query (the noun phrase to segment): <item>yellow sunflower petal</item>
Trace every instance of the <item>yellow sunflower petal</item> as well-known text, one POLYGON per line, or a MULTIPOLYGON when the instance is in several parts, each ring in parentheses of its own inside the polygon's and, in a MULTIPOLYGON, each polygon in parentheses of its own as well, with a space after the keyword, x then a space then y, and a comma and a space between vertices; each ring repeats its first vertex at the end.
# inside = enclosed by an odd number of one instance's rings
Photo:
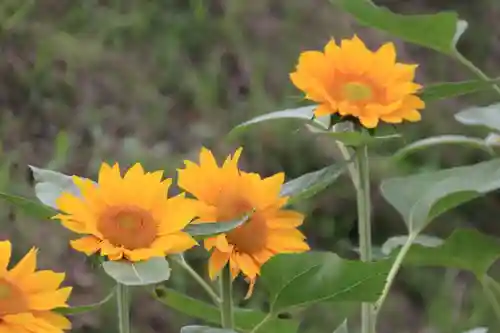
POLYGON ((416 110, 411 110, 402 115, 404 119, 412 122, 416 122, 421 120, 421 113, 416 110))
POLYGON ((328 104, 320 104, 314 111, 314 115, 317 117, 327 116, 333 114, 337 112, 337 110, 332 106, 328 104))
POLYGON ((6 271, 11 257, 11 245, 10 241, 6 240, 7 241, 0 241, 0 273, 2 273, 6 271))
POLYGON ((99 190, 101 197, 106 203, 111 204, 118 201, 122 198, 123 190, 123 182, 120 171, 118 163, 114 164, 113 167, 110 166, 105 163, 103 163, 100 169, 98 178, 99 190))
POLYGON ((145 172, 140 163, 136 163, 126 172, 123 179, 128 181, 132 182, 140 180, 144 175, 145 172))
POLYGON ((238 162, 241 156, 243 148, 241 147, 239 147, 235 152, 232 157, 230 155, 223 164, 222 168, 225 169, 229 169, 233 170, 238 171, 238 162))
POLYGON ((85 253, 86 255, 90 255, 96 253, 101 247, 101 240, 94 236, 87 236, 74 240, 70 240, 70 245, 76 250, 85 253))
POLYGON ((131 261, 140 261, 149 259, 153 257, 164 257, 164 253, 160 250, 152 248, 147 248, 145 249, 125 250, 125 256, 131 261))
POLYGON ((215 237, 208 237, 210 238, 206 238, 203 242, 204 242, 204 246, 206 250, 211 250, 216 244, 217 238, 215 237))
POLYGON ((253 294, 253 293, 255 286, 256 282, 256 278, 248 278, 249 286, 246 294, 244 298, 246 300, 250 298, 253 294))
POLYGON ((68 330, 72 327, 71 323, 67 318, 60 314, 53 312, 48 311, 44 311, 42 312, 36 312, 34 315, 35 317, 43 320, 47 322, 51 325, 61 330, 68 330))
POLYGON ((374 116, 370 117, 361 117, 359 118, 362 125, 367 128, 374 128, 378 125, 379 119, 378 117, 374 116))
POLYGON ((237 264, 243 273, 247 276, 251 278, 253 278, 258 275, 260 271, 260 267, 259 266, 248 254, 244 253, 238 253, 235 257, 236 264, 237 264))
POLYGON ((11 329, 7 332, 26 333, 60 333, 61 331, 56 329, 55 327, 48 322, 40 318, 35 317, 32 313, 20 313, 16 314, 6 315, 2 317, 2 321, 11 329))
POLYGON ((278 235, 269 235, 269 241, 268 248, 272 251, 278 253, 293 253, 306 251, 310 250, 310 249, 306 242, 300 239, 290 239, 285 237, 281 237, 278 235))
POLYGON ((216 249, 215 249, 210 256, 208 264, 209 274, 210 279, 214 280, 222 269, 228 262, 230 258, 231 254, 230 252, 222 252, 216 249))
POLYGON ((396 53, 395 48, 393 43, 386 43, 381 47, 374 53, 373 62, 377 65, 371 67, 368 75, 374 80, 380 84, 382 84, 387 81, 387 77, 393 75, 396 58, 396 53))
POLYGON ((184 193, 172 198, 168 199, 164 207, 161 208, 161 222, 158 228, 158 235, 165 235, 178 232, 185 228, 198 214, 199 210, 199 203, 196 201, 185 197, 184 193))
POLYGON ((26 293, 37 293, 41 292, 52 291, 58 288, 61 284, 65 277, 65 273, 58 273, 47 270, 42 271, 38 271, 32 274, 26 276, 18 281, 20 288, 26 293))
POLYGON ((345 101, 341 101, 338 105, 338 111, 340 115, 344 116, 348 115, 352 115, 357 117, 360 115, 361 109, 359 106, 349 103, 351 102, 345 101))
POLYGON ((198 245, 197 241, 188 234, 184 232, 179 232, 160 237, 153 242, 153 247, 164 249, 165 253, 171 254, 180 253, 185 251, 197 245, 198 245))
POLYGON ((65 287, 56 291, 44 292, 33 294, 28 295, 28 301, 30 309, 42 311, 51 310, 60 307, 67 307, 66 303, 68 299, 72 289, 71 287, 65 287))
POLYGON ((116 246, 112 244, 107 240, 102 240, 100 244, 101 252, 102 255, 113 256, 120 256, 120 253, 123 253, 124 249, 120 247, 116 246))
MULTIPOLYGON (((94 220, 95 218, 86 203, 81 198, 77 197, 72 194, 68 193, 63 193, 56 201, 57 208, 67 214, 71 214, 71 220, 76 221, 85 221, 94 220)), ((75 226, 75 230, 83 230, 87 227, 84 224, 79 226, 75 226)))
POLYGON ((237 277, 241 270, 236 261, 236 255, 238 255, 234 252, 233 251, 230 255, 229 265, 231 274, 233 280, 237 277))
POLYGON ((411 65, 396 63, 394 69, 394 78, 392 79, 399 81, 411 81, 414 79, 415 75, 415 71, 418 66, 419 65, 411 65))
MULTIPOLYGON (((266 207, 275 205, 277 200, 279 200, 279 194, 281 190, 281 187, 284 181, 284 173, 279 173, 262 180, 258 174, 252 173, 241 172, 241 177, 245 185, 244 187, 246 191, 242 194, 247 197, 249 202, 253 208, 258 210, 268 208, 266 207)), ((238 195, 242 191, 237 191, 234 195, 238 195)))
POLYGON ((272 229, 294 228, 301 225, 304 219, 304 215, 300 213, 294 211, 288 210, 277 211, 273 216, 266 219, 267 226, 272 229))
POLYGON ((200 154, 200 165, 202 165, 206 168, 207 168, 211 170, 215 170, 219 167, 212 153, 208 148, 202 147, 200 154))
POLYGON ((228 242, 226 236, 223 234, 219 234, 221 235, 217 235, 216 238, 215 245, 218 250, 224 252, 232 252, 233 248, 228 242))
POLYGON ((332 62, 336 61, 339 54, 340 50, 339 46, 338 46, 333 38, 329 40, 324 49, 325 56, 328 58, 328 61, 332 61, 332 62))
POLYGON ((404 120, 403 119, 401 116, 385 115, 380 118, 385 122, 390 123, 400 123, 404 120))
MULTIPOLYGON (((0 322, 0 333, 11 333, 13 332, 13 328, 9 325, 4 322, 0 322)), ((22 331, 18 333, 26 333, 24 332, 31 333, 26 331, 22 331)))
POLYGON ((345 39, 341 41, 341 47, 339 61, 337 68, 340 71, 346 73, 351 73, 355 75, 359 75, 365 72, 372 64, 371 60, 370 53, 363 42, 355 35, 352 39, 345 39))
POLYGON ((81 193, 82 197, 84 197, 87 205, 91 206, 93 210, 98 210, 102 208, 103 202, 101 196, 100 198, 99 190, 98 186, 94 182, 89 179, 83 178, 76 176, 72 177, 74 183, 79 189, 81 193))
POLYGON ((325 65, 327 63, 324 55, 322 52, 314 51, 305 51, 300 56, 298 65, 297 70, 302 71, 318 79, 322 78, 328 73, 325 73, 326 68, 325 65))
POLYGON ((123 253, 127 251, 128 250, 123 250, 125 251, 120 251, 112 254, 108 254, 107 256, 109 260, 114 261, 118 261, 122 259, 125 255, 125 253, 123 253))
POLYGON ((70 217, 62 214, 57 215, 53 217, 55 219, 59 219, 62 225, 68 229, 76 233, 82 234, 86 234, 89 233, 87 227, 86 223, 80 221, 74 220, 70 217))
POLYGON ((26 276, 31 274, 35 271, 37 262, 37 258, 36 258, 38 250, 35 248, 31 248, 29 252, 21 259, 13 269, 8 272, 10 278, 14 280, 21 279, 26 276))
POLYGON ((275 253, 274 253, 268 249, 263 249, 259 252, 255 253, 252 254, 252 256, 257 263, 261 265, 262 265, 275 255, 275 253))

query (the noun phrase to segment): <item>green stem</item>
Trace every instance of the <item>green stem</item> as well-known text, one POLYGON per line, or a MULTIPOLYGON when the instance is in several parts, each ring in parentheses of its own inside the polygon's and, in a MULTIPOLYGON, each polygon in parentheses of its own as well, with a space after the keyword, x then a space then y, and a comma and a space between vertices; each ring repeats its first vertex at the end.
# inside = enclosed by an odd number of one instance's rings
POLYGON ((130 292, 129 287, 119 283, 116 290, 117 294, 117 306, 119 326, 119 333, 131 333, 130 324, 130 292))
POLYGON ((175 262, 176 262, 192 277, 206 292, 211 298, 213 302, 217 305, 221 304, 221 299, 213 289, 195 270, 187 263, 182 255, 177 255, 179 256, 171 256, 175 262))
POLYGON ((272 315, 273 314, 269 313, 263 318, 263 320, 256 325, 252 330, 250 333, 257 333, 268 321, 272 319, 272 315))
POLYGON ((228 264, 224 269, 223 269, 219 278, 220 284, 221 295, 222 299, 220 305, 221 319, 222 327, 224 328, 233 329, 234 325, 233 318, 233 311, 232 288, 232 281, 231 274, 228 264))
POLYGON ((348 172, 351 179, 355 188, 358 188, 358 179, 356 168, 353 164, 349 162, 351 159, 352 155, 349 151, 349 147, 348 149, 342 142, 338 141, 336 141, 337 146, 343 158, 347 163, 348 161, 347 168, 348 172))
POLYGON ((500 304, 496 296, 493 292, 492 287, 491 279, 488 275, 481 280, 481 281, 485 295, 490 303, 496 316, 498 321, 500 322, 500 304))
POLYGON ((390 291, 391 288, 402 264, 404 259, 417 235, 417 233, 412 233, 408 236, 407 240, 399 252, 388 274, 384 288, 381 295, 376 303, 375 308, 375 315, 377 316, 390 291))
MULTIPOLYGON (((458 50, 454 50, 453 54, 455 58, 456 59, 475 74, 478 78, 486 82, 490 81, 492 79, 486 75, 482 70, 477 67, 469 60, 461 54, 458 50)), ((492 84, 492 88, 494 89, 496 93, 500 94, 500 88, 497 84, 492 84)))
MULTIPOLYGON (((371 208, 370 185, 369 172, 368 153, 368 149, 366 145, 364 145, 356 148, 355 154, 357 177, 357 185, 356 189, 357 195, 358 227, 359 235, 360 259, 365 262, 370 262, 372 258, 371 227, 371 208)), ((361 333, 375 333, 375 321, 373 304, 368 303, 363 303, 361 309, 361 324, 362 328, 361 333)))

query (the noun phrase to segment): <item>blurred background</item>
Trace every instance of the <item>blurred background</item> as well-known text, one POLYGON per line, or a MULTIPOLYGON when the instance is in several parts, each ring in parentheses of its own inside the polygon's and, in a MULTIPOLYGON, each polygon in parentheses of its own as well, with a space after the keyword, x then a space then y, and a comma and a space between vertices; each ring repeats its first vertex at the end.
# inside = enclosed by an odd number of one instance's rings
MULTIPOLYGON (((338 39, 358 34, 373 49, 388 41, 396 42, 400 61, 420 64, 417 79, 420 83, 464 80, 472 77, 468 71, 450 59, 425 49, 398 41, 383 33, 362 27, 326 0, 93 0, 71 1, 49 0, 0 0, 0 190, 33 197, 32 180, 27 168, 28 164, 94 178, 101 161, 119 161, 124 168, 139 160, 150 170, 163 169, 172 178, 184 159, 196 159, 201 145, 212 148, 220 159, 241 145, 245 146, 241 166, 268 176, 283 169, 289 178, 324 167, 338 157, 332 143, 314 137, 294 123, 278 122, 257 126, 229 141, 225 136, 233 126, 258 114, 303 105, 301 95, 288 80, 301 50, 321 48, 332 35, 338 39)), ((496 325, 490 307, 471 275, 453 270, 404 268, 383 311, 381 333, 455 333, 477 326, 496 325)), ((388 237, 405 233, 404 226, 398 215, 379 195, 378 182, 385 177, 477 162, 488 158, 484 153, 461 148, 437 148, 413 155, 397 164, 388 164, 386 158, 406 144, 429 135, 466 133, 486 136, 486 130, 459 125, 452 114, 468 106, 493 102, 496 96, 488 92, 428 105, 421 123, 400 125, 404 139, 389 142, 373 152, 374 241, 380 245, 388 237)), ((0 202, 1 237, 14 241, 16 260, 34 244, 41 248, 40 267, 67 271, 68 283, 75 287, 71 302, 76 305, 94 302, 106 295, 111 285, 82 255, 69 249, 67 241, 71 236, 55 222, 32 220, 0 202)), ((496 0, 381 0, 375 2, 399 13, 431 13, 441 10, 456 10, 470 25, 459 45, 460 51, 494 78, 500 70, 500 2, 496 0)), ((313 248, 334 251, 346 257, 353 257, 357 231, 354 195, 347 178, 343 177, 328 190, 297 207, 309 215, 303 228, 313 248)), ((427 234, 445 237, 457 226, 473 226, 486 233, 499 235, 500 196, 491 195, 463 206, 441 217, 426 230, 427 234)), ((143 292, 134 297, 132 318, 137 332, 178 332, 182 325, 198 322, 157 303, 143 292)), ((350 306, 324 304, 293 315, 304 320, 300 332, 332 332, 345 314, 358 315, 350 306)), ((116 331, 113 304, 108 304, 96 312, 73 317, 74 332, 111 333, 116 331)), ((202 291, 182 270, 177 270, 168 285, 200 299, 207 299, 202 291)), ((240 306, 266 309, 265 294, 257 285, 255 296, 240 306)), ((187 258, 206 277, 205 252, 191 251, 187 258)), ((247 286, 239 280, 242 294, 247 286)))

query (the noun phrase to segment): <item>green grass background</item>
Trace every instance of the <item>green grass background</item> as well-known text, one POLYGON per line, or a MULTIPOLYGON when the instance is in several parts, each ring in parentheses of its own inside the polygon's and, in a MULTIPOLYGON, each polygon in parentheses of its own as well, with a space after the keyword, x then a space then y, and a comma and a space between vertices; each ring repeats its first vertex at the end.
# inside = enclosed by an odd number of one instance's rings
MULTIPOLYGON (((289 122, 261 125, 230 141, 225 136, 234 125, 258 114, 301 105, 301 95, 287 79, 301 50, 321 48, 330 37, 341 38, 359 34, 372 49, 389 40, 396 43, 400 61, 420 63, 417 78, 420 83, 461 80, 473 77, 467 70, 444 56, 394 39, 383 33, 362 27, 326 0, 90 0, 72 1, 50 0, 1 0, 0 8, 0 190, 34 196, 27 164, 94 178, 101 161, 118 161, 125 167, 139 160, 149 169, 163 169, 171 177, 184 159, 195 159, 202 144, 213 149, 221 159, 240 145, 244 146, 243 168, 269 175, 284 169, 290 179, 322 167, 338 158, 331 143, 313 136, 289 122)), ((498 329, 486 300, 469 274, 441 269, 403 269, 384 310, 380 328, 382 333, 453 333, 484 324, 498 329)), ((389 176, 476 162, 488 158, 482 153, 461 148, 434 149, 415 155, 396 165, 388 165, 383 158, 411 141, 431 135, 468 133, 485 136, 485 131, 462 126, 453 120, 453 114, 467 106, 492 102, 496 97, 490 92, 432 104, 424 111, 422 123, 399 126, 405 140, 390 142, 373 152, 374 239, 379 245, 389 236, 405 233, 397 213, 380 198, 377 185, 381 179, 389 176)), ((0 236, 14 241, 16 260, 33 245, 41 248, 40 267, 67 271, 68 283, 75 286, 71 304, 91 303, 104 296, 111 282, 92 268, 82 255, 68 249, 69 234, 53 221, 33 221, 2 202, 0 236)), ((449 9, 455 10, 471 24, 459 45, 460 51, 492 76, 497 76, 500 68, 500 3, 496 0, 384 0, 375 2, 402 13, 428 13, 449 9)), ((348 180, 342 177, 334 186, 300 206, 308 215, 304 228, 310 243, 315 249, 332 250, 347 256, 355 244, 356 220, 354 196, 348 180)), ((440 218, 425 231, 429 234, 445 237, 457 226, 473 226, 486 233, 499 234, 499 196, 491 195, 463 206, 440 218)), ((139 292, 135 297, 132 316, 136 332, 179 332, 181 325, 197 322, 163 307, 139 292)), ((350 308, 327 304, 295 314, 304 320, 302 333, 331 332, 350 308)), ((74 317, 74 332, 111 333, 116 331, 113 304, 109 304, 97 312, 74 317)), ((169 285, 204 299, 202 291, 181 271, 176 271, 169 285)), ((207 275, 203 251, 194 251, 189 259, 203 275, 207 275)), ((265 293, 257 287, 255 297, 243 306, 265 307, 265 293)))

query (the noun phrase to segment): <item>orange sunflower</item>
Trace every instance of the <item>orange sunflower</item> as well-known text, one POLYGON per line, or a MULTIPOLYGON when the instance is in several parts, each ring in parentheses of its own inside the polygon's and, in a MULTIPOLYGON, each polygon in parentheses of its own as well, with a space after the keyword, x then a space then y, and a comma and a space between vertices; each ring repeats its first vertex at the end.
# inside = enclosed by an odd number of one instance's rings
POLYGON ((53 311, 56 308, 68 307, 67 303, 72 287, 58 288, 65 277, 65 273, 58 273, 48 270, 36 271, 37 249, 33 248, 12 269, 8 270, 11 254, 11 243, 7 241, 0 241, 0 333, 58 333, 71 329, 71 323, 63 316, 53 311))
POLYGON ((57 206, 64 213, 56 216, 66 228, 86 236, 70 242, 73 248, 88 255, 98 252, 112 260, 126 259, 132 261, 146 260, 152 257, 182 252, 196 245, 196 241, 188 234, 181 230, 195 217, 196 211, 195 200, 184 198, 184 193, 168 199, 167 194, 172 179, 162 180, 163 172, 158 171, 147 174, 139 163, 130 168, 122 179, 118 163, 112 167, 103 162, 100 170, 97 184, 88 179, 73 177, 75 183, 81 192, 81 197, 70 193, 63 193, 57 200, 57 206))
POLYGON ((209 275, 213 280, 228 262, 233 278, 241 272, 246 276, 250 283, 249 296, 256 279, 260 272, 261 266, 273 256, 280 253, 306 252, 310 248, 305 241, 305 236, 296 228, 303 223, 304 216, 298 212, 282 209, 288 198, 279 196, 284 179, 284 173, 279 173, 267 178, 262 179, 258 174, 240 171, 237 165, 242 149, 238 149, 232 157, 228 156, 220 168, 210 150, 202 148, 199 165, 189 161, 185 161, 185 168, 178 170, 178 186, 195 196, 199 201, 199 221, 228 221, 236 219, 249 212, 254 211, 250 219, 242 225, 231 231, 205 240, 204 245, 207 250, 213 250, 209 262, 209 275))
POLYGON ((294 85, 306 94, 306 98, 319 104, 315 111, 316 117, 339 113, 342 116, 352 116, 358 118, 361 124, 367 128, 375 128, 380 121, 391 123, 400 123, 404 120, 415 122, 421 119, 420 109, 424 108, 425 104, 419 97, 415 95, 421 86, 413 82, 417 65, 397 63, 394 43, 387 43, 374 52, 367 49, 365 44, 355 35, 352 39, 343 39, 339 47, 333 39, 325 46, 324 52, 318 51, 306 51, 301 54, 295 72, 291 73, 290 77, 294 85))

